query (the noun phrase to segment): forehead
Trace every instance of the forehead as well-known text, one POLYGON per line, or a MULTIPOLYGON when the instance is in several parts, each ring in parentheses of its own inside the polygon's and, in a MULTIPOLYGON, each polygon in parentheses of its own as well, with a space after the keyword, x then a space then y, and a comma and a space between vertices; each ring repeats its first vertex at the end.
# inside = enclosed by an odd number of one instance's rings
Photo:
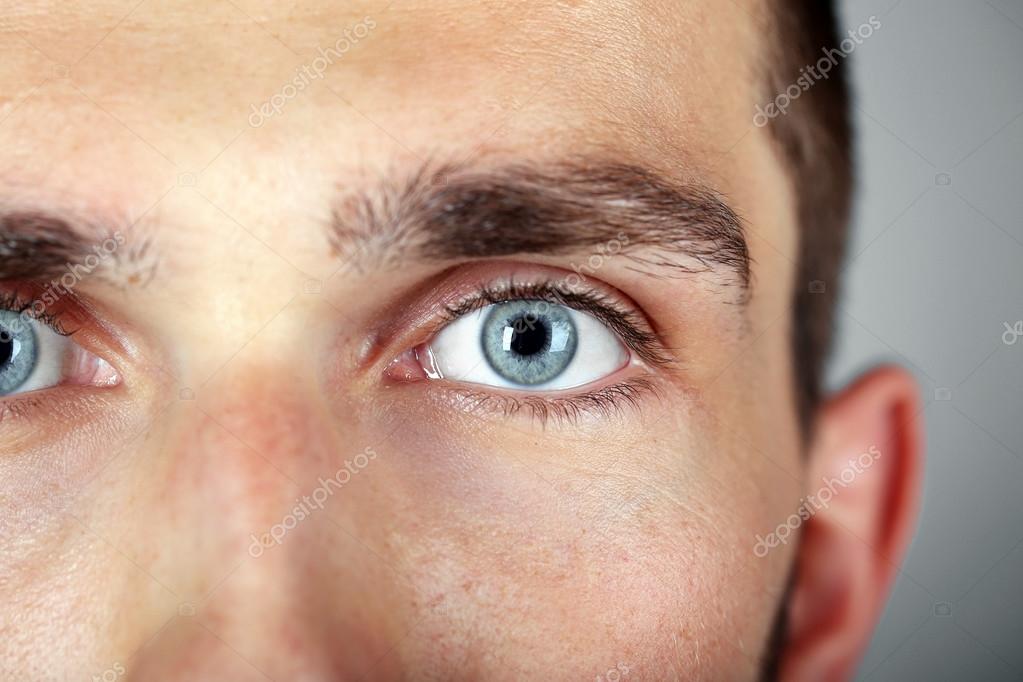
POLYGON ((8 137, 28 126, 52 141, 58 133, 80 153, 88 154, 102 131, 103 153, 112 154, 111 142, 184 169, 201 169, 241 132, 259 126, 262 142, 275 154, 317 155, 325 141, 345 140, 349 156, 372 157, 376 151, 423 154, 438 146, 484 150, 542 146, 553 149, 608 148, 651 161, 709 165, 748 128, 758 47, 753 9, 736 2, 611 1, 466 3, 453 0, 283 3, 260 0, 191 3, 131 2, 23 3, 5 25, 0 72, 0 116, 12 119, 0 125, 8 152, 33 153, 8 137))

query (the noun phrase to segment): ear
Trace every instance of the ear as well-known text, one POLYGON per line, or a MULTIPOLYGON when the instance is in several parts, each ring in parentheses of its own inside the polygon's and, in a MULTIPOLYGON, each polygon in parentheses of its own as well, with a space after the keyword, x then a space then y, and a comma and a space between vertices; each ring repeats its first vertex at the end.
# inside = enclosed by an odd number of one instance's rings
POLYGON ((789 606, 789 624, 781 662, 781 677, 785 680, 842 680, 850 678, 868 643, 913 530, 920 491, 922 456, 919 401, 913 378, 903 369, 888 367, 873 370, 827 402, 818 416, 803 504, 809 517, 803 526, 789 606))

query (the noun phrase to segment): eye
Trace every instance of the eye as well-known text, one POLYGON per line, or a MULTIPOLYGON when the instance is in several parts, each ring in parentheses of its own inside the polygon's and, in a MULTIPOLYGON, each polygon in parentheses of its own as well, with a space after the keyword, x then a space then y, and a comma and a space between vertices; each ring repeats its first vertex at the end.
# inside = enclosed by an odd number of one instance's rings
POLYGON ((0 310, 0 397, 13 395, 50 388, 65 383, 80 385, 112 385, 117 383, 118 377, 110 365, 45 324, 22 313, 9 310, 0 310))
POLYGON ((428 346, 434 371, 443 378, 510 389, 557 390, 573 388, 601 380, 627 365, 630 358, 628 350, 615 333, 595 317, 569 307, 541 300, 514 300, 488 305, 459 317, 439 332, 428 346))

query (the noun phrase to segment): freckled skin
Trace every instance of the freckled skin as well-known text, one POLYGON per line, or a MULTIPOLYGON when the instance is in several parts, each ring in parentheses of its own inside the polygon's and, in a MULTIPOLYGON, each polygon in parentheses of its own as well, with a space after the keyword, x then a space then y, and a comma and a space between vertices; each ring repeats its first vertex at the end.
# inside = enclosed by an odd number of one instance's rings
POLYGON ((131 680, 592 679, 622 664, 629 679, 754 679, 792 559, 791 545, 760 559, 750 551, 754 537, 791 512, 801 468, 786 330, 795 244, 790 188, 763 129, 751 129, 757 2, 509 3, 307 2, 297 7, 247 0, 235 3, 143 3, 126 18, 132 3, 87 2, 88 11, 18 1, 0 32, 0 195, 43 203, 65 202, 100 216, 132 215, 131 244, 149 240, 159 264, 145 287, 86 280, 81 288, 134 346, 115 360, 123 380, 105 406, 79 410, 63 423, 39 413, 30 427, 0 422, 4 439, 18 448, 0 453, 0 491, 37 514, 30 527, 4 527, 0 560, 0 670, 19 679, 90 679, 121 665, 131 680), (365 370, 365 345, 385 314, 437 270, 419 264, 384 273, 347 268, 331 254, 322 226, 341 190, 434 156, 540 160, 576 152, 611 154, 713 183, 750 223, 756 294, 748 310, 749 344, 740 344, 733 319, 691 278, 652 281, 612 258, 599 275, 637 301, 686 351, 687 380, 614 416, 547 425, 477 413, 431 394, 429 381, 400 385, 385 378, 386 362, 409 348, 389 347, 365 370), (376 26, 319 79, 256 128, 247 119, 297 72, 366 16, 376 26), (314 493, 327 498, 267 546, 252 546, 314 493), (74 493, 52 508, 29 489, 33 478, 74 493), (70 454, 76 464, 58 480, 41 463, 70 454), (46 439, 57 423, 77 436, 46 439), (368 447, 376 455, 361 469, 353 463, 368 447))

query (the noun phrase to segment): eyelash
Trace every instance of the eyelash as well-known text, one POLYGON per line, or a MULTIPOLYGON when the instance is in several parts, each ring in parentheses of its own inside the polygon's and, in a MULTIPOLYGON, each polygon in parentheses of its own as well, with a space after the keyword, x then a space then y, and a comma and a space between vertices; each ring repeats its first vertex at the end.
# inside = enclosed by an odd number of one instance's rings
MULTIPOLYGON (((609 327, 637 356, 650 366, 663 367, 673 363, 658 337, 639 313, 624 306, 610 296, 594 290, 570 291, 559 281, 550 279, 533 282, 519 282, 512 279, 505 284, 487 284, 463 299, 444 308, 438 329, 467 314, 488 306, 516 300, 530 299, 541 300, 589 313, 609 327)), ((449 387, 450 393, 469 403, 471 408, 492 409, 507 417, 526 412, 533 419, 544 425, 552 419, 558 422, 575 423, 586 414, 609 418, 620 415, 625 409, 638 407, 644 395, 659 395, 657 384, 651 377, 634 376, 589 392, 570 395, 517 395, 478 390, 464 386, 449 387)))
POLYGON ((462 387, 450 389, 458 396, 471 401, 475 408, 495 408, 506 418, 527 411, 530 417, 545 425, 551 419, 566 423, 575 423, 583 416, 592 414, 605 418, 619 416, 628 407, 636 408, 645 394, 659 395, 658 388, 652 380, 642 377, 634 377, 591 392, 577 395, 552 397, 532 396, 516 396, 483 392, 462 387))
MULTIPOLYGON (((69 330, 64 324, 65 312, 44 310, 41 314, 32 310, 35 300, 30 296, 26 296, 14 289, 0 290, 0 310, 10 311, 21 315, 27 313, 28 317, 45 325, 60 336, 71 337, 80 329, 69 330)), ((0 397, 0 425, 12 419, 23 419, 36 414, 47 406, 47 402, 39 396, 34 394, 0 397)))
MULTIPOLYGON (((655 333, 648 326, 639 314, 624 307, 607 295, 594 291, 568 291, 555 280, 524 283, 510 280, 504 285, 484 285, 477 292, 454 304, 446 306, 442 315, 442 326, 469 313, 487 306, 515 300, 530 299, 541 300, 587 312, 608 326, 639 357, 652 366, 665 366, 672 363, 655 333)), ((494 407, 506 416, 513 416, 525 410, 534 418, 545 424, 550 419, 572 423, 585 414, 595 414, 607 418, 620 414, 625 407, 636 407, 644 394, 657 394, 654 381, 644 377, 633 377, 588 393, 562 396, 516 396, 478 391, 462 387, 452 389, 453 393, 472 402, 475 407, 494 407)), ((33 319, 45 324, 60 336, 71 337, 79 330, 66 327, 62 311, 37 313, 31 309, 35 301, 14 291, 0 291, 0 308, 21 314, 28 310, 33 319)))
POLYGON ((485 285, 478 291, 464 300, 446 307, 443 317, 445 324, 484 307, 516 300, 533 299, 564 306, 589 313, 609 327, 632 350, 643 360, 654 367, 672 364, 657 336, 639 314, 632 310, 624 308, 610 297, 595 291, 568 291, 559 282, 550 280, 528 283, 520 283, 510 279, 506 285, 485 285))
POLYGON ((35 300, 21 296, 17 291, 0 291, 0 309, 16 313, 20 315, 28 313, 28 317, 45 325, 61 336, 72 337, 79 329, 69 330, 64 323, 64 316, 61 311, 45 311, 39 314, 32 310, 35 300))

